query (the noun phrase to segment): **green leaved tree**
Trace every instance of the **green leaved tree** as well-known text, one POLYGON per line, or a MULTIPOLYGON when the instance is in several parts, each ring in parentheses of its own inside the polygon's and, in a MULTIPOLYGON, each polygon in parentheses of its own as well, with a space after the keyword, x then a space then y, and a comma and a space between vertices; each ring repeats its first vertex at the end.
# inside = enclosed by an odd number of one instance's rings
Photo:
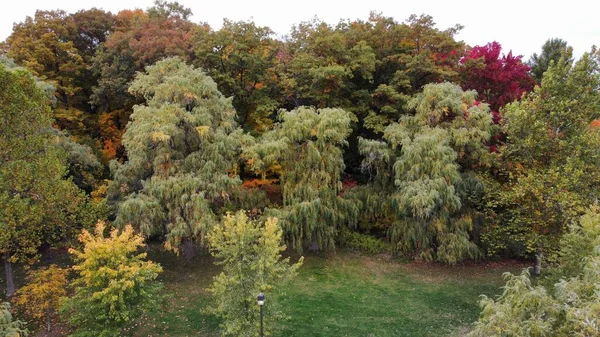
POLYGON ((354 203, 343 198, 340 194, 342 188, 341 179, 344 167, 342 147, 347 146, 346 139, 350 133, 350 114, 342 109, 317 109, 306 107, 301 107, 293 111, 280 111, 280 122, 271 130, 265 133, 257 144, 245 148, 244 155, 250 168, 259 173, 274 164, 281 165, 281 183, 283 190, 283 208, 270 210, 269 214, 278 218, 283 229, 285 238, 294 249, 301 250, 307 247, 315 249, 325 249, 334 247, 336 237, 341 226, 355 225, 358 213, 358 209, 354 203))
POLYGON ((117 337, 122 335, 120 329, 127 323, 139 316, 143 311, 156 306, 158 302, 161 285, 154 281, 162 271, 161 266, 151 261, 145 260, 147 253, 139 253, 140 248, 145 246, 144 239, 141 235, 135 234, 131 226, 127 226, 120 232, 116 229, 111 229, 109 235, 105 236, 106 224, 99 221, 93 234, 84 229, 79 237, 79 241, 84 245, 83 250, 69 249, 77 264, 72 268, 79 274, 74 283, 74 295, 64 301, 61 310, 63 315, 70 323, 75 330, 73 336, 90 337, 96 336, 111 337, 117 337))
POLYGON ((537 256, 538 264, 535 273, 539 273, 544 255, 551 259, 559 247, 559 241, 568 223, 576 219, 585 211, 586 206, 598 199, 598 187, 600 183, 600 153, 596 150, 600 145, 599 121, 600 113, 600 76, 597 50, 592 50, 574 64, 566 54, 545 72, 541 85, 521 101, 510 104, 505 108, 503 125, 506 136, 506 144, 499 149, 505 169, 499 174, 508 178, 502 192, 488 199, 494 206, 497 224, 484 232, 483 239, 494 252, 509 252, 523 256, 537 256))
POLYGON ((57 149, 51 126, 51 118, 48 97, 38 86, 32 76, 26 70, 15 68, 10 70, 0 63, 0 84, 3 89, 0 94, 0 172, 0 250, 5 266, 8 298, 15 292, 12 269, 14 263, 31 263, 38 258, 38 249, 44 244, 56 244, 82 226, 88 224, 95 215, 92 209, 88 207, 85 196, 70 180, 64 179, 66 172, 64 153, 57 149))
POLYGON ((245 212, 241 211, 233 215, 229 214, 224 217, 222 224, 217 225, 210 233, 208 239, 210 244, 212 255, 218 259, 217 264, 223 265, 223 272, 214 278, 214 282, 210 290, 215 298, 215 304, 214 311, 223 318, 222 329, 222 336, 249 337, 258 337, 259 311, 257 303, 257 296, 260 292, 265 294, 267 299, 265 307, 267 311, 265 323, 266 335, 275 330, 277 324, 285 317, 277 306, 277 295, 281 295, 281 286, 290 281, 296 274, 303 261, 302 256, 297 263, 290 265, 289 258, 282 259, 281 254, 286 249, 285 245, 281 245, 282 233, 276 218, 268 218, 264 223, 248 219, 245 212))
POLYGON ((541 285, 533 286, 527 269, 520 275, 505 274, 507 281, 502 295, 496 300, 483 296, 480 304, 483 309, 481 316, 473 330, 468 336, 472 337, 519 336, 553 336, 557 337, 578 336, 600 336, 600 325, 597 320, 600 315, 600 294, 597 290, 600 286, 600 215, 598 206, 593 206, 575 223, 571 226, 571 230, 562 240, 559 266, 551 272, 560 280, 549 287, 541 285))
POLYGON ((232 189, 241 183, 234 171, 239 151, 241 132, 235 122, 235 111, 231 105, 231 100, 224 97, 217 89, 216 83, 200 70, 187 65, 180 58, 167 58, 147 68, 146 73, 140 73, 130 87, 130 91, 145 98, 146 104, 136 106, 123 138, 123 143, 127 152, 128 161, 122 164, 113 161, 114 179, 109 187, 109 200, 117 206, 116 225, 123 226, 130 223, 146 236, 158 235, 165 239, 165 247, 178 253, 184 245, 184 255, 188 256, 193 253, 195 243, 203 244, 205 236, 216 222, 216 213, 224 203, 228 202, 232 189))
POLYGON ((0 337, 25 337, 29 335, 26 329, 24 329, 24 322, 18 320, 14 320, 12 315, 10 312, 10 304, 6 302, 0 304, 0 337))

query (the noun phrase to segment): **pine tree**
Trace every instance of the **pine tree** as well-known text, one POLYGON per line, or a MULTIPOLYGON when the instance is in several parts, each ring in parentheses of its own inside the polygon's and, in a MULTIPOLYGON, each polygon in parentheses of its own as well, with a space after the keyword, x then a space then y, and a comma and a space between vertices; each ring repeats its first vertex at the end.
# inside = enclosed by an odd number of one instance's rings
POLYGON ((372 170, 376 175, 371 187, 374 194, 383 193, 390 199, 380 202, 395 212, 388 233, 389 237, 399 251, 412 254, 419 258, 454 263, 463 259, 476 257, 479 251, 469 236, 473 226, 474 203, 480 199, 481 182, 477 177, 478 167, 484 168, 489 162, 489 149, 486 145, 493 131, 492 120, 488 107, 475 101, 476 93, 471 91, 464 92, 459 86, 449 83, 426 85, 422 93, 416 95, 408 104, 415 111, 415 115, 402 117, 398 123, 393 123, 384 130, 384 141, 361 140, 361 152, 364 156, 363 170, 372 170))
POLYGON ((130 87, 130 91, 145 98, 147 104, 135 106, 131 119, 123 138, 123 144, 127 152, 128 161, 123 164, 113 162, 114 179, 109 188, 109 200, 118 206, 116 223, 121 226, 131 223, 146 236, 159 235, 165 238, 165 247, 178 253, 182 244, 185 248, 184 254, 189 255, 193 250, 193 243, 203 243, 205 236, 216 222, 215 212, 224 203, 228 201, 232 188, 241 183, 232 173, 238 156, 241 133, 235 122, 235 113, 230 101, 218 91, 215 83, 200 70, 187 65, 180 58, 168 58, 148 67, 145 73, 139 74, 130 87))
POLYGON ((284 231, 284 236, 293 248, 300 251, 309 246, 315 249, 325 249, 334 247, 338 229, 342 226, 356 224, 358 209, 354 203, 341 197, 341 177, 344 167, 342 147, 347 145, 347 138, 351 131, 349 113, 341 109, 317 109, 306 107, 301 107, 295 110, 280 112, 280 123, 264 134, 260 142, 245 149, 244 155, 250 168, 260 172, 276 162, 282 167, 281 182, 283 190, 283 209, 270 209, 269 214, 278 218, 284 231))

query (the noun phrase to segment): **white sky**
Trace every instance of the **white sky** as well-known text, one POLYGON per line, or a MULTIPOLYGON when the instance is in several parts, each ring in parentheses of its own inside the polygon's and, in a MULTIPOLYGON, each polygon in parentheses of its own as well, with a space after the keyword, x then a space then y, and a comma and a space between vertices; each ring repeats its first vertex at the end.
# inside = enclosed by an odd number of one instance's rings
MULTIPOLYGON (((442 0, 345 0, 303 0, 299 1, 271 0, 214 0, 210 1, 190 0, 179 0, 180 3, 192 9, 194 15, 191 19, 195 22, 207 22, 214 28, 219 28, 224 17, 235 21, 253 19, 257 25, 268 26, 281 36, 287 33, 293 24, 308 20, 315 16, 328 23, 335 24, 341 19, 367 19, 370 11, 382 12, 386 16, 394 17, 397 21, 402 22, 411 14, 430 14, 437 24, 437 28, 444 29, 459 23, 465 27, 457 38, 472 46, 485 44, 495 40, 502 44, 505 54, 511 49, 515 55, 524 55, 525 61, 535 52, 539 53, 541 46, 548 38, 560 37, 572 46, 577 57, 590 49, 592 45, 600 45, 600 25, 597 16, 600 5, 591 0, 571 0, 567 2, 558 2, 530 0, 505 0, 501 1, 471 0, 454 1, 442 0)), ((4 6, 0 13, 0 42, 11 34, 13 22, 22 22, 26 16, 33 16, 36 9, 62 9, 70 13, 82 9, 97 7, 115 13, 122 9, 145 8, 153 5, 153 0, 102 0, 79 2, 71 0, 19 0, 4 6)))

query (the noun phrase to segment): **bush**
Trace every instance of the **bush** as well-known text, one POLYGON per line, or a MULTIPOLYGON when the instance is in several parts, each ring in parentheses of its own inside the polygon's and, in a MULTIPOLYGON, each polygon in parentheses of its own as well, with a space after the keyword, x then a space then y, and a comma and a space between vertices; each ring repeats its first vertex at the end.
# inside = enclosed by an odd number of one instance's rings
POLYGON ((391 245, 378 238, 368 235, 352 231, 346 231, 348 230, 342 232, 341 237, 342 235, 341 241, 342 245, 356 251, 359 251, 363 253, 373 255, 387 253, 391 251, 391 245))

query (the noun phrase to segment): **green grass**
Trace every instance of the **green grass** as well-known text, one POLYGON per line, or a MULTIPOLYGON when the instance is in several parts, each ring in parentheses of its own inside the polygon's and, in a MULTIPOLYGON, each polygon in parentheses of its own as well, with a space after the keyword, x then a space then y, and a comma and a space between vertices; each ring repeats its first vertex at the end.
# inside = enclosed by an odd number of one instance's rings
MULTIPOLYGON (((519 272, 522 266, 514 264, 465 265, 453 267, 434 264, 404 263, 381 257, 362 256, 354 253, 340 252, 327 256, 311 255, 307 256, 298 276, 279 299, 291 318, 285 322, 279 322, 283 330, 273 336, 299 337, 316 336, 457 336, 462 335, 479 315, 478 299, 480 294, 497 295, 503 282, 501 274, 505 271, 519 272)), ((219 271, 208 257, 200 257, 187 263, 164 253, 150 255, 166 268, 162 280, 168 292, 167 305, 144 315, 131 329, 134 336, 194 336, 207 337, 218 336, 219 319, 205 311, 211 299, 205 289, 209 286, 213 276, 219 271)), ((268 315, 264 324, 269 324, 268 315)))

